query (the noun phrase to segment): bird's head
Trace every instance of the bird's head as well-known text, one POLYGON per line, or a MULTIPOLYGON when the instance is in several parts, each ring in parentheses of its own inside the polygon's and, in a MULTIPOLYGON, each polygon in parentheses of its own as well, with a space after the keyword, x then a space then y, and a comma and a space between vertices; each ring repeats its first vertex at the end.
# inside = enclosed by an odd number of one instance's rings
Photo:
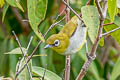
POLYGON ((63 33, 59 33, 61 34, 54 34, 49 37, 46 42, 48 44, 44 47, 46 48, 50 48, 54 50, 59 53, 64 53, 67 48, 68 48, 69 44, 69 39, 67 35, 63 33))

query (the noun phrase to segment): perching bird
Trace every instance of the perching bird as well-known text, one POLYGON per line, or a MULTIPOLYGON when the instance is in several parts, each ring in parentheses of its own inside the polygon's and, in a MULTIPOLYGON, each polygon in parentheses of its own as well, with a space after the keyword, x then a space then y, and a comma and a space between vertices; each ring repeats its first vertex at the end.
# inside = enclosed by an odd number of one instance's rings
POLYGON ((54 50, 60 54, 65 55, 69 54, 73 54, 77 52, 81 49, 84 44, 86 40, 86 34, 87 30, 85 24, 80 20, 79 20, 77 16, 73 16, 70 21, 67 22, 58 34, 54 34, 49 37, 46 42, 48 44, 44 47, 46 48, 50 48, 54 50))

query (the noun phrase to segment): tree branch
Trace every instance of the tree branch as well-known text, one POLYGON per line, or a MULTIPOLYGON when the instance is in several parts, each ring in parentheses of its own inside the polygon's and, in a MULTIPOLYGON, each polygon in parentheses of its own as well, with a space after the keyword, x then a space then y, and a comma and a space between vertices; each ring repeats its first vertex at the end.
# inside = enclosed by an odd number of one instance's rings
MULTIPOLYGON (((19 71, 20 68, 23 62, 24 59, 27 66, 28 72, 30 76, 30 78, 32 80, 32 75, 29 67, 25 57, 24 56, 28 52, 24 53, 24 51, 22 50, 22 47, 18 38, 16 35, 14 31, 11 32, 14 34, 15 37, 18 44, 23 55, 23 58, 21 59, 20 64, 18 65, 18 69, 17 70, 19 71)), ((17 71, 15 76, 15 80, 16 80, 17 77, 17 71)), ((31 43, 31 41, 30 41, 30 44, 28 44, 28 48, 27 49, 28 49, 31 43)), ((28 51, 28 50, 27 51, 28 51)))
POLYGON ((114 24, 115 23, 105 23, 107 24, 103 24, 103 26, 114 24))
POLYGON ((92 0, 87 0, 89 1, 85 4, 88 5, 89 5, 91 1, 92 0))
MULTIPOLYGON (((39 41, 37 45, 34 49, 31 54, 28 58, 27 61, 20 70, 16 73, 16 77, 22 72, 27 65, 27 64, 35 53, 39 47, 42 42, 43 41, 39 41)), ((47 31, 44 35, 43 37, 45 38, 45 37, 48 33, 55 25, 59 23, 64 19, 66 18, 64 17, 62 17, 64 18, 59 21, 51 25, 47 31)))
MULTIPOLYGON (((65 68, 65 80, 70 80, 70 55, 66 55, 66 59, 65 63, 66 61, 65 68)), ((66 6, 66 14, 65 12, 66 16, 66 24, 70 19, 70 10, 68 10, 69 2, 69 0, 64 0, 66 1, 63 0, 63 1, 66 6)))
POLYGON ((102 34, 100 37, 102 37, 114 32, 120 29, 120 27, 119 27, 117 28, 116 28, 108 32, 102 34))
MULTIPOLYGON (((78 14, 70 7, 68 3, 63 0, 62 0, 63 2, 66 6, 67 8, 68 6, 67 10, 68 8, 81 20, 82 20, 80 16, 78 15, 80 14, 78 14)), ((68 11, 69 13, 69 10, 68 11)))
MULTIPOLYGON (((100 5, 98 1, 99 0, 95 0, 96 5, 100 16, 100 27, 99 28, 97 37, 94 43, 90 52, 90 56, 93 57, 95 55, 97 47, 98 47, 98 42, 99 42, 102 31, 103 27, 104 20, 106 16, 107 8, 107 0, 104 0, 103 3, 103 8, 101 9, 100 5), (102 10, 103 10, 103 11, 102 12, 102 10)), ((89 67, 93 60, 94 59, 88 59, 84 64, 78 76, 77 76, 76 80, 82 80, 82 79, 85 75, 88 70, 89 67)))

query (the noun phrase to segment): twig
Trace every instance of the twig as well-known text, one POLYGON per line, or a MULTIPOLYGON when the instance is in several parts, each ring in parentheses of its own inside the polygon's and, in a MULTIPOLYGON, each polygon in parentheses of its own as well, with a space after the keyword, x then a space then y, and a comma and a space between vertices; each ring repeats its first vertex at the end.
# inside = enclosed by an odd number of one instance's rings
POLYGON ((30 22, 28 20, 24 19, 21 21, 26 22, 30 22))
POLYGON ((88 59, 90 58, 89 55, 88 49, 87 40, 86 41, 85 45, 86 49, 86 55, 88 59))
POLYGON ((16 66, 16 72, 18 72, 20 65, 19 67, 20 63, 21 57, 19 57, 18 64, 16 66))
POLYGON ((65 8, 64 8, 61 13, 57 16, 55 20, 56 20, 62 15, 65 10, 65 8))
POLYGON ((106 10, 107 12, 107 0, 102 0, 103 2, 102 10, 103 14, 103 18, 105 18, 107 13, 106 10))
MULTIPOLYGON (((14 34, 15 37, 18 44, 23 55, 24 56, 25 53, 24 53, 24 51, 22 50, 22 47, 18 38, 16 35, 14 31, 11 32, 14 34)), ((22 58, 25 60, 25 62, 27 64, 27 67, 31 80, 32 80, 32 76, 30 71, 30 69, 27 63, 26 58, 25 57, 22 58)), ((17 71, 15 76, 15 80, 16 80, 17 77, 17 71)), ((20 67, 20 65, 19 65, 18 72, 20 67)), ((22 61, 22 60, 21 60, 22 61)), ((21 63, 20 64, 21 64, 21 63)))
MULTIPOLYGON (((66 61, 65 66, 65 80, 70 80, 70 55, 66 55, 66 59, 65 63, 66 61)), ((66 24, 70 19, 70 11, 68 9, 68 5, 69 7, 70 8, 73 10, 69 5, 69 0, 64 0, 66 1, 62 0, 66 6, 66 14, 65 12, 66 18, 66 24)), ((76 13, 76 12, 75 11, 75 13, 76 13)))
POLYGON ((44 80, 45 75, 47 67, 47 64, 46 64, 44 72, 42 79, 43 80, 44 80))
POLYGON ((21 60, 21 65, 23 61, 26 56, 27 53, 31 43, 33 38, 33 36, 31 36, 30 40, 27 47, 26 51, 23 56, 23 58, 21 60))
MULTIPOLYGON (((103 3, 103 9, 101 9, 100 5, 98 1, 99 0, 95 0, 96 5, 99 13, 100 15, 100 27, 99 28, 97 37, 94 43, 90 52, 90 56, 93 57, 95 55, 98 44, 98 42, 99 42, 102 31, 103 27, 104 20, 106 16, 107 8, 106 10, 107 6, 107 0, 104 0, 103 3), (102 10, 103 10, 103 11, 102 12, 102 10)), ((92 60, 91 58, 87 60, 84 64, 79 74, 76 79, 77 80, 82 80, 82 79, 85 75, 88 70, 89 67, 93 60, 93 58, 92 60)))
MULTIPOLYGON (((80 20, 82 20, 80 16, 78 15, 80 14, 75 13, 77 12, 73 10, 67 3, 68 2, 66 2, 63 0, 62 0, 65 5, 76 15, 79 19, 80 20)), ((69 11, 68 10, 68 12, 69 12, 69 11)))
POLYGON ((65 17, 62 18, 62 19, 57 22, 56 22, 50 26, 46 33, 44 34, 44 38, 52 28, 59 23, 65 19, 65 17))
MULTIPOLYGON (((101 7, 99 3, 98 0, 95 0, 96 6, 97 6, 98 11, 100 15, 100 19, 102 19, 103 20, 105 18, 103 14, 103 12, 101 7)), ((105 9, 103 9, 104 11, 105 9)), ((103 4, 105 4, 103 3, 103 4)), ((104 8, 104 7, 103 7, 104 8)), ((106 15, 105 16, 106 16, 106 15)))
POLYGON ((65 80, 70 80, 70 55, 66 55, 66 59, 65 70, 65 80))
POLYGON ((58 26, 62 26, 63 27, 65 25, 57 24, 58 26))
POLYGON ((85 4, 88 5, 89 5, 91 1, 92 0, 87 0, 89 1, 85 4))
MULTIPOLYGON (((39 46, 42 42, 43 41, 39 41, 37 45, 34 49, 29 57, 28 56, 27 63, 25 63, 21 69, 16 73, 16 77, 22 72, 27 65, 27 64, 35 53, 39 47, 39 46)), ((51 25, 47 31, 44 35, 43 37, 45 37, 48 33, 55 25, 59 23, 66 18, 64 17, 62 17, 64 18, 59 21, 51 25)))
POLYGON ((103 26, 114 24, 115 23, 105 23, 107 24, 103 24, 103 26))
POLYGON ((33 35, 32 37, 31 35, 30 40, 27 47, 26 52, 24 55, 24 57, 25 57, 31 44, 33 39, 33 35))
POLYGON ((108 32, 102 34, 100 37, 102 37, 114 32, 120 29, 120 27, 119 27, 117 28, 116 28, 108 32))

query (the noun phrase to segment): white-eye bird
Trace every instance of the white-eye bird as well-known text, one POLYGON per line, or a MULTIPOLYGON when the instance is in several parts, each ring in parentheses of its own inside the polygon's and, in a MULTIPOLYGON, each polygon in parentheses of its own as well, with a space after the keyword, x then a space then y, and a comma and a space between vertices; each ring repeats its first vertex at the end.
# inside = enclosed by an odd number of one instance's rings
POLYGON ((73 54, 80 50, 84 44, 86 40, 86 35, 87 29, 84 23, 82 22, 84 21, 78 20, 80 19, 76 16, 73 16, 70 21, 68 21, 60 31, 58 34, 54 34, 49 37, 46 42, 48 44, 44 47, 46 48, 50 48, 54 50, 60 54, 65 55, 69 54, 73 54))

